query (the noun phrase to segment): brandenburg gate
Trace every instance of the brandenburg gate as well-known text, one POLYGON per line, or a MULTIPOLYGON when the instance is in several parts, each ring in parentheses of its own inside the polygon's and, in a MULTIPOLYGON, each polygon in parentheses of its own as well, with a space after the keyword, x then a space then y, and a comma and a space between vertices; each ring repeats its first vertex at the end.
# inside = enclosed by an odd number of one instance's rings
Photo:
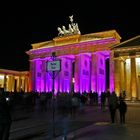
MULTIPOLYGON (((73 16, 70 16, 70 23, 67 30, 64 25, 62 28, 58 27, 58 36, 49 41, 38 43, 32 44, 32 49, 26 52, 29 56, 30 66, 30 85, 32 91, 45 92, 52 92, 52 79, 49 73, 46 69, 46 62, 51 58, 51 54, 55 51, 57 58, 61 59, 61 70, 55 79, 55 86, 54 84, 55 93, 60 92, 67 92, 69 93, 73 91, 83 93, 84 91, 88 92, 92 91, 98 92, 99 96, 102 91, 110 90, 110 92, 115 91, 119 97, 120 92, 125 90, 128 95, 129 99, 138 97, 134 91, 133 95, 130 90, 126 87, 129 86, 133 88, 135 79, 134 80, 135 72, 134 66, 135 67, 134 59, 132 57, 132 63, 131 67, 132 69, 131 73, 133 73, 127 82, 127 85, 125 83, 125 78, 130 72, 124 71, 129 67, 124 65, 124 60, 122 56, 116 57, 113 55, 115 54, 114 47, 119 44, 121 39, 120 35, 115 31, 117 30, 112 30, 94 33, 82 35, 78 27, 78 24, 73 22, 73 16)), ((130 60, 125 59, 126 62, 130 60)))

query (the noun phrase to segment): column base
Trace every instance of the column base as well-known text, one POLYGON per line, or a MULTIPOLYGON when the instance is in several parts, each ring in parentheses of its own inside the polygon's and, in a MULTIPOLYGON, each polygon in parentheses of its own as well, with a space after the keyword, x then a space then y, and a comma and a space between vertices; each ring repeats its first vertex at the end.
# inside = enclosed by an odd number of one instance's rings
POLYGON ((132 102, 137 101, 137 97, 131 97, 131 100, 132 102))

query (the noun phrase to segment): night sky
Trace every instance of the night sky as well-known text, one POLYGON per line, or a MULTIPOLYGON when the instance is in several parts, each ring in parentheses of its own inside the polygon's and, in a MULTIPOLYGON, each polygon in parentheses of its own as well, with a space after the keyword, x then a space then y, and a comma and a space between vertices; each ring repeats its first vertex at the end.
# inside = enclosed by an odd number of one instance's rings
POLYGON ((28 56, 25 52, 31 49, 31 44, 51 40, 58 35, 57 27, 64 25, 67 29, 70 22, 69 19, 70 14, 74 16, 74 22, 77 22, 82 35, 83 34, 87 34, 97 32, 105 31, 115 29, 119 33, 122 38, 121 42, 129 39, 138 35, 140 35, 140 25, 139 4, 135 0, 126 2, 127 1, 117 0, 108 1, 100 0, 95 0, 87 1, 89 0, 71 1, 66 0, 64 1, 49 1, 43 2, 39 1, 39 3, 33 1, 23 2, 22 1, 16 2, 1 3, 0 7, 0 32, 1 36, 0 38, 1 42, 0 47, 0 69, 23 70, 29 70, 29 65, 28 56))

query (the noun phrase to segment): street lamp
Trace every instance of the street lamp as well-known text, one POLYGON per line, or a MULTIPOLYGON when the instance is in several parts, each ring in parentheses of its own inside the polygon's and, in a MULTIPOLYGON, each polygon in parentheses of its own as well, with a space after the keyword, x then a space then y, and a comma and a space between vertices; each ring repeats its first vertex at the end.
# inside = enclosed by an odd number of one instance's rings
POLYGON ((52 52, 52 54, 51 59, 47 61, 47 70, 52 78, 52 94, 53 104, 52 102, 53 108, 53 135, 55 138, 55 100, 54 89, 55 85, 54 87, 55 82, 55 78, 58 73, 59 71, 60 73, 61 67, 61 63, 60 59, 57 59, 56 56, 55 52, 52 52))

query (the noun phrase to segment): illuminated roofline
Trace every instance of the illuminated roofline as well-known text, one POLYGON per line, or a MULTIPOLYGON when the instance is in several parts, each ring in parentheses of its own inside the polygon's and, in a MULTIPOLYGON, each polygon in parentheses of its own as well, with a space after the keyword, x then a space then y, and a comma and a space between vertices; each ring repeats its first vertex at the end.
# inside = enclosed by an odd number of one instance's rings
POLYGON ((20 71, 10 70, 4 69, 0 69, 0 73, 6 74, 4 73, 9 74, 19 74, 17 75, 24 74, 29 74, 29 72, 27 71, 20 71))
MULTIPOLYGON (((117 47, 131 41, 140 37, 140 35, 136 36, 127 40, 120 43, 109 48, 114 49, 118 49, 115 47, 117 47)), ((135 47, 134 45, 133 47, 135 47)), ((124 46, 123 48, 125 48, 124 46)), ((127 45, 127 47, 128 47, 128 46, 127 45)))
MULTIPOLYGON (((76 37, 78 38, 78 42, 77 43, 83 42, 96 40, 105 38, 109 37, 113 37, 119 40, 121 39, 120 35, 115 31, 117 30, 107 30, 109 31, 105 31, 93 33, 82 35, 72 35, 61 37, 57 37, 52 40, 38 43, 35 43, 31 44, 32 48, 32 49, 45 48, 43 47, 47 48, 51 48, 56 46, 56 43, 55 45, 56 40, 63 41, 65 41, 65 39, 70 39, 76 37)), ((71 44, 73 44, 73 42, 68 43, 71 44)), ((67 40, 66 41, 67 43, 67 40)))
MULTIPOLYGON (((93 45, 98 45, 98 44, 100 40, 103 41, 108 40, 106 41, 111 40, 112 40, 112 41, 116 39, 112 37, 107 37, 109 38, 104 38, 100 39, 96 40, 98 39, 94 40, 81 42, 73 44, 70 44, 64 45, 66 47, 71 46, 77 45, 75 46, 79 45, 78 46, 81 44, 87 44, 96 43, 93 45)), ((39 51, 45 51, 51 49, 51 48, 46 47, 43 47, 35 49, 31 49, 25 53, 29 54, 28 55, 35 53, 39 51)), ((62 47, 63 45, 61 46, 55 46, 51 47, 54 48, 52 49, 62 47)))

